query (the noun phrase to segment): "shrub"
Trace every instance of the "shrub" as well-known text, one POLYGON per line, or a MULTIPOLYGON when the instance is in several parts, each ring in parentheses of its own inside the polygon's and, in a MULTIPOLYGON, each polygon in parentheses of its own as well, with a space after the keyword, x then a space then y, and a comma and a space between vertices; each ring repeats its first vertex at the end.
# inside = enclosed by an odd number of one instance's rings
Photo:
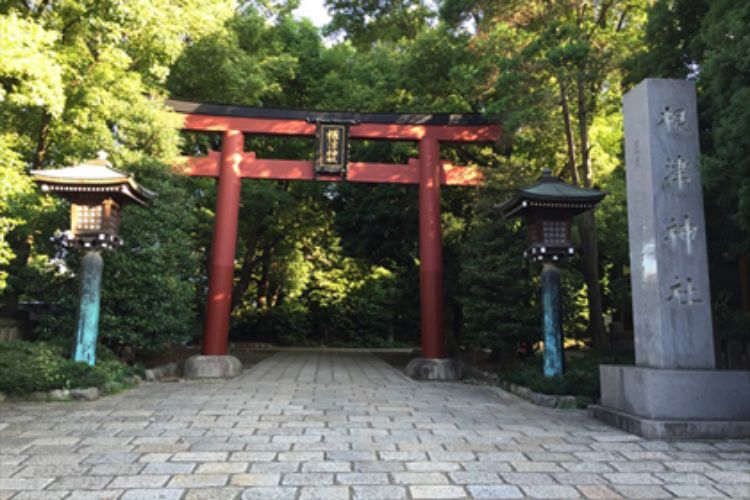
POLYGON ((512 369, 499 373, 500 379, 527 387, 533 391, 546 394, 563 395, 573 395, 578 398, 580 407, 600 399, 599 370, 599 364, 633 364, 632 356, 626 355, 605 355, 590 351, 573 354, 566 353, 566 368, 562 377, 556 378, 543 377, 542 360, 541 354, 517 365, 512 369))
POLYGON ((67 389, 95 387, 108 394, 128 387, 132 384, 133 369, 121 362, 108 350, 100 347, 100 363, 93 367, 81 362, 75 362, 67 358, 67 351, 62 346, 43 342, 12 341, 0 343, 0 391, 12 394, 25 394, 37 391, 48 391, 56 389, 67 389))

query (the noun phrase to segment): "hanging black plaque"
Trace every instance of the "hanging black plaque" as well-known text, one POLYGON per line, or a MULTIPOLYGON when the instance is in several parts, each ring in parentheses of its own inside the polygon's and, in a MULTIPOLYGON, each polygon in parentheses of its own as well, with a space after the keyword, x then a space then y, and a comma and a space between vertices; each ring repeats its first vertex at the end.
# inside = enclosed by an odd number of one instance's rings
POLYGON ((348 158, 348 124, 324 123, 318 122, 317 127, 317 143, 315 165, 315 175, 338 175, 345 176, 348 158))

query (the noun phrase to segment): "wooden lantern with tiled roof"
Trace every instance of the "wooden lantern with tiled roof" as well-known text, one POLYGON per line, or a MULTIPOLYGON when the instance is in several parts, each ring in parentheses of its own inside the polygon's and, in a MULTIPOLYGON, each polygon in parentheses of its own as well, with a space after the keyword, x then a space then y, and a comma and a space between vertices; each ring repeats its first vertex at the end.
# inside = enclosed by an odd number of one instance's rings
POLYGON ((114 169, 104 154, 100 154, 99 158, 86 161, 78 165, 57 169, 31 170, 32 177, 42 190, 62 197, 71 202, 71 226, 68 235, 71 243, 87 248, 107 248, 117 246, 122 243, 119 237, 119 228, 121 207, 129 203, 144 205, 155 196, 153 192, 137 184, 133 178, 114 169))
POLYGON ((550 170, 544 170, 542 177, 534 184, 528 187, 518 189, 514 197, 498 207, 505 217, 522 216, 526 221, 528 245, 525 255, 534 261, 559 261, 575 254, 571 236, 571 222, 574 215, 593 209, 607 194, 594 189, 588 189, 568 184, 552 174, 550 170))
POLYGON ((80 294, 75 341, 73 349, 73 360, 94 365, 96 358, 103 264, 102 250, 118 246, 122 243, 119 237, 120 209, 127 203, 146 205, 156 194, 136 183, 132 177, 113 169, 105 154, 100 153, 99 158, 86 161, 78 165, 57 169, 32 170, 30 174, 43 191, 61 196, 71 202, 71 228, 67 233, 69 244, 86 249, 80 264, 80 294))
POLYGON ((544 377, 560 377, 564 370, 564 347, 562 325, 560 272, 556 264, 575 254, 571 236, 571 224, 573 216, 593 209, 607 194, 597 190, 583 188, 568 184, 552 174, 551 170, 544 170, 542 177, 533 186, 517 189, 515 196, 498 207, 505 217, 522 216, 526 222, 528 246, 524 253, 531 261, 543 263, 541 276, 543 317, 543 339, 544 345, 543 371, 544 377))

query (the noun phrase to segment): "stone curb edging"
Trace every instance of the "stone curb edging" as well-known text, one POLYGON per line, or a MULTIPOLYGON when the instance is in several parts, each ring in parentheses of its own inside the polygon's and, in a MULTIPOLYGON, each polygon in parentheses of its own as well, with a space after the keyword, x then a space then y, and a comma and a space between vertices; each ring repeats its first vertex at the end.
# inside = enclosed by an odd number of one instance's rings
POLYGON ((36 391, 20 396, 15 396, 11 397, 0 391, 0 403, 7 400, 14 401, 30 401, 43 402, 48 401, 52 402, 73 401, 93 401, 101 398, 101 391, 96 387, 88 387, 90 388, 67 389, 56 389, 49 391, 36 391))
POLYGON ((180 371, 178 364, 174 362, 169 363, 145 370, 144 375, 144 379, 146 382, 150 382, 173 381, 179 377, 180 371))
POLYGON ((507 391, 531 403, 541 407, 559 409, 577 409, 577 400, 575 396, 569 395, 552 395, 534 392, 527 387, 522 386, 502 380, 495 374, 480 369, 461 361, 460 364, 462 373, 470 377, 478 379, 486 383, 498 386, 507 391))

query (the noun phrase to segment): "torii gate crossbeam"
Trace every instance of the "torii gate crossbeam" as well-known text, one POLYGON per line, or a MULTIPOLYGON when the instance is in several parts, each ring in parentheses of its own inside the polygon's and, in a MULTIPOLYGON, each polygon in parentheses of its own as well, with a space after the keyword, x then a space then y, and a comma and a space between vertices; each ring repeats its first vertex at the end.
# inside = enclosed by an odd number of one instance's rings
POLYGON ((203 132, 219 132, 223 134, 221 152, 211 152, 205 157, 189 157, 177 167, 186 175, 218 177, 217 202, 209 272, 209 282, 202 352, 206 355, 227 355, 229 323, 241 185, 242 178, 263 179, 339 181, 375 183, 419 184, 419 228, 421 343, 423 358, 440 359, 446 356, 443 328, 443 273, 440 205, 440 185, 471 186, 481 184, 482 176, 477 169, 454 166, 440 159, 440 142, 493 142, 500 138, 502 128, 475 114, 338 113, 258 108, 169 100, 166 104, 183 116, 183 130, 203 132), (244 152, 244 135, 316 136, 316 121, 345 120, 354 123, 349 128, 349 137, 355 139, 418 141, 420 157, 401 164, 349 162, 346 177, 314 175, 313 161, 261 159, 253 152, 244 152))

